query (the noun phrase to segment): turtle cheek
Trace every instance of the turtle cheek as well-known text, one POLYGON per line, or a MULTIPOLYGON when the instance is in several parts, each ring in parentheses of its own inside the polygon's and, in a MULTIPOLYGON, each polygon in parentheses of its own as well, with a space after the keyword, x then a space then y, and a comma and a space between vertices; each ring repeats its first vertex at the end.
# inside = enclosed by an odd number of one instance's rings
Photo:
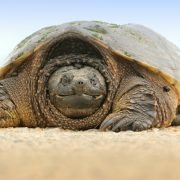
POLYGON ((57 97, 64 96, 70 96, 74 94, 74 87, 73 89, 72 85, 67 85, 65 86, 60 83, 57 82, 57 83, 53 85, 50 83, 49 84, 49 93, 51 101, 55 102, 53 103, 57 102, 57 97))
POLYGON ((92 84, 91 81, 88 80, 86 84, 86 87, 84 88, 85 92, 85 94, 88 94, 92 96, 101 95, 105 96, 106 94, 106 84, 104 83, 97 82, 96 84, 92 84))
POLYGON ((72 82, 68 79, 63 77, 63 75, 59 74, 54 74, 56 73, 52 74, 50 78, 49 79, 48 84, 48 88, 50 96, 59 95, 65 96, 74 94, 74 91, 72 86, 72 82))
POLYGON ((90 84, 89 83, 87 89, 88 93, 86 94, 91 94, 92 96, 101 95, 105 96, 106 94, 106 85, 103 85, 99 84, 95 86, 93 86, 90 84))
POLYGON ((58 84, 56 88, 56 94, 62 96, 66 96, 73 95, 75 93, 74 90, 73 86, 71 84, 66 86, 62 85, 63 84, 58 84))

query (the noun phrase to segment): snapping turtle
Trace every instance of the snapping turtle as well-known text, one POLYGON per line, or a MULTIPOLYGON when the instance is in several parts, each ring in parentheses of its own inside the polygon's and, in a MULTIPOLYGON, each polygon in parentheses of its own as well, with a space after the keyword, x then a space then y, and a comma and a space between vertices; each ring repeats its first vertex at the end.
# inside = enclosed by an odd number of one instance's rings
POLYGON ((73 22, 55 26, 47 27, 36 32, 21 42, 8 57, 5 65, 0 68, 0 127, 22 126, 31 127, 60 127, 66 129, 79 130, 83 130, 91 128, 98 128, 104 130, 111 130, 116 132, 124 130, 130 130, 139 131, 155 127, 168 127, 176 118, 176 113, 180 100, 180 50, 158 34, 143 26, 134 24, 120 25, 94 21, 84 21, 80 22, 73 22))

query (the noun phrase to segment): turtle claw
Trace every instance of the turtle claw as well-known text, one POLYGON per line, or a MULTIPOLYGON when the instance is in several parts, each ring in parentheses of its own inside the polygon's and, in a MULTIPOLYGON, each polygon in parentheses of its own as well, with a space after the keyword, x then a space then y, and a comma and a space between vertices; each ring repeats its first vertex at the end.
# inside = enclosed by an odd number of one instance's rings
POLYGON ((147 119, 147 117, 144 117, 143 119, 142 115, 140 115, 137 117, 132 115, 132 117, 126 116, 119 113, 115 113, 110 115, 101 123, 100 129, 104 131, 108 131, 110 130, 116 132, 129 130, 136 131, 141 131, 146 130, 152 127, 152 119, 147 119))
POLYGON ((107 130, 111 130, 119 120, 119 117, 118 116, 110 117, 108 116, 103 122, 100 127, 100 129, 106 131, 107 130))
POLYGON ((148 123, 144 121, 143 122, 141 121, 135 121, 132 126, 132 130, 135 131, 141 131, 149 129, 152 127, 151 124, 148 123))

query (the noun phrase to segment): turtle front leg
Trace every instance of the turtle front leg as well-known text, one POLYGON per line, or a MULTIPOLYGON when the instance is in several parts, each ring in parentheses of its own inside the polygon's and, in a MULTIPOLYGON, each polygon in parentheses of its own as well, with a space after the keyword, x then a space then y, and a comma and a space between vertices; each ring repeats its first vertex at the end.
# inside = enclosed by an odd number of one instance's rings
POLYGON ((115 98, 115 101, 113 105, 112 112, 102 123, 100 127, 100 129, 105 130, 111 130, 116 132, 128 130, 139 131, 145 130, 151 128, 155 126, 159 123, 157 117, 157 104, 155 95, 153 90, 151 86, 143 79, 139 77, 132 77, 127 79, 122 82, 115 98))
POLYGON ((0 128, 13 127, 15 127, 19 125, 20 123, 20 121, 18 117, 18 113, 17 113, 15 104, 14 104, 4 87, 0 82, 0 128))

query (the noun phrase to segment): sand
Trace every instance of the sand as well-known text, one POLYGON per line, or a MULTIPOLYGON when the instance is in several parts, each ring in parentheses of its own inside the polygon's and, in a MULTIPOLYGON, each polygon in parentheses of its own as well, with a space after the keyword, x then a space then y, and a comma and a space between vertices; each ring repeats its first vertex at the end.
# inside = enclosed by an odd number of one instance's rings
POLYGON ((42 129, 38 128, 34 129, 24 128, 16 128, 0 129, 0 180, 26 180, 30 179, 47 180, 57 179, 62 180, 123 180, 157 180, 165 180, 180 179, 180 127, 171 128, 161 129, 156 129, 140 132, 132 132, 130 131, 117 133, 109 132, 100 132, 96 130, 81 131, 77 132, 61 130, 57 128, 53 129, 42 129))

